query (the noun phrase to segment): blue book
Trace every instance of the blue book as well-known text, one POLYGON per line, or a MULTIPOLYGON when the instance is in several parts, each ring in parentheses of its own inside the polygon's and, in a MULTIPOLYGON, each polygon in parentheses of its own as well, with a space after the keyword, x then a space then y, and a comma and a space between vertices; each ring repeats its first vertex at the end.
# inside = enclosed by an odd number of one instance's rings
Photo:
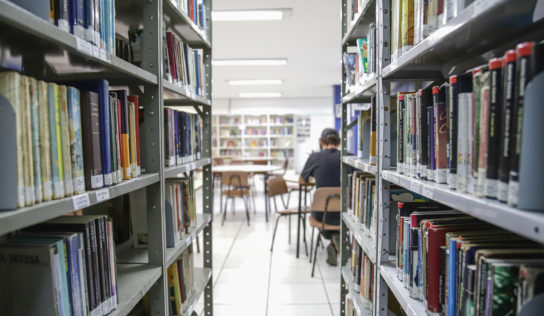
POLYGON ((101 11, 104 11, 103 17, 104 19, 104 42, 105 46, 104 47, 107 53, 111 53, 111 41, 112 37, 111 36, 112 26, 111 5, 112 0, 102 0, 104 1, 104 5, 101 11))
POLYGON ((168 198, 168 192, 166 193, 167 197, 165 199, 165 207, 166 229, 166 244, 167 248, 172 248, 176 246, 175 234, 173 224, 171 222, 174 217, 173 211, 174 212, 175 211, 173 208, 171 203, 168 198))
POLYGON ((456 285, 457 271, 456 273, 457 263, 457 243, 454 239, 449 241, 448 270, 448 295, 447 300, 448 304, 447 309, 448 307, 448 315, 456 315, 456 295, 457 297, 456 285))
POLYGON ((200 159, 201 157, 201 138, 200 121, 198 118, 197 114, 195 117, 195 129, 197 142, 196 145, 197 145, 196 152, 197 159, 200 159))
POLYGON ((99 14, 99 34, 100 42, 98 46, 105 49, 106 47, 106 40, 105 42, 106 34, 106 27, 105 29, 106 23, 106 14, 105 10, 106 6, 105 4, 105 0, 99 0, 99 6, 98 10, 99 14))
POLYGON ((200 88, 200 71, 199 54, 197 50, 194 50, 194 58, 195 58, 194 62, 196 82, 195 83, 195 91, 196 95, 201 95, 200 88))
POLYGON ((193 160, 192 154, 191 129, 191 114, 187 113, 185 113, 185 124, 184 129, 186 134, 185 147, 186 151, 185 152, 188 162, 193 160))
POLYGON ((94 92, 99 95, 99 117, 101 157, 104 180, 104 186, 111 186, 113 182, 111 152, 111 136, 110 118, 109 87, 109 82, 103 78, 99 80, 94 80, 75 82, 70 82, 69 84, 82 90, 94 92))
POLYGON ((72 29, 72 33, 77 37, 82 39, 86 39, 85 32, 86 27, 85 10, 85 0, 70 0, 69 7, 70 5, 70 22, 72 29))
POLYGON ((181 157, 180 152, 181 152, 179 144, 179 136, 180 138, 179 131, 179 123, 180 125, 178 111, 174 110, 172 111, 173 117, 173 121, 174 140, 173 138, 175 154, 176 164, 180 164, 181 162, 181 157))
POLYGON ((84 0, 84 5, 85 5, 84 9, 85 15, 85 37, 87 41, 95 45, 95 2, 96 0, 84 0))

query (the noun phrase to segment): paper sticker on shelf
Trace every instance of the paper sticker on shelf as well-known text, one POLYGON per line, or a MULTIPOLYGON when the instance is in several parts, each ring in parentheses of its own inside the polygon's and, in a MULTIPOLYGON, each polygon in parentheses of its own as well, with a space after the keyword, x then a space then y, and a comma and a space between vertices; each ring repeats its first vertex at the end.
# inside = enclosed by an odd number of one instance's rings
POLYGON ((429 185, 424 185, 422 195, 427 197, 431 199, 433 199, 434 191, 433 187, 429 185))
POLYGON ((92 44, 78 37, 76 37, 76 46, 77 50, 84 53, 88 55, 92 55, 92 44))
POLYGON ((414 192, 419 193, 421 192, 422 183, 416 180, 413 180, 411 181, 410 190, 414 192))
POLYGON ((105 50, 104 49, 100 49, 99 52, 99 58, 104 61, 107 62, 109 62, 107 58, 107 55, 105 50))
POLYGON ((74 210, 78 210, 90 206, 90 201, 88 193, 84 193, 73 197, 72 198, 74 210))
POLYGON ((100 48, 98 46, 94 45, 92 45, 92 55, 96 58, 100 58, 100 48))
POLYGON ((110 199, 109 189, 102 189, 97 191, 96 192, 96 198, 97 202, 105 201, 106 200, 110 199))

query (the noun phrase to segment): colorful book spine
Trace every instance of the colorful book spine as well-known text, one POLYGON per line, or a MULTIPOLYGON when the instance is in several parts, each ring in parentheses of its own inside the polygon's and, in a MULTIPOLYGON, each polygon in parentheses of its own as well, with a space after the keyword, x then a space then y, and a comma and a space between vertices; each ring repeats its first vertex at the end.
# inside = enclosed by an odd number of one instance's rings
POLYGON ((61 135, 62 160, 64 175, 65 196, 72 196, 73 192, 72 169, 71 163, 70 144, 69 121, 68 105, 67 92, 67 87, 63 85, 59 85, 59 99, 61 135))
POLYGON ((110 93, 109 98, 110 123, 110 149, 111 149, 110 153, 112 164, 112 184, 115 185, 122 181, 122 179, 118 178, 118 169, 117 152, 118 138, 116 132, 116 126, 117 122, 116 111, 117 108, 116 103, 116 99, 110 93))
POLYGON ((490 92, 489 115, 488 123, 487 162, 485 189, 485 196, 489 198, 496 199, 498 190, 498 184, 499 162, 497 158, 500 154, 500 139, 501 129, 500 122, 501 114, 502 92, 501 82, 502 76, 502 61, 498 58, 494 58, 489 62, 490 76, 490 92))
POLYGON ((53 190, 53 195, 54 199, 63 198, 65 194, 64 175, 63 169, 62 150, 61 128, 59 102, 59 90, 57 85, 53 83, 48 83, 49 109, 49 121, 51 145, 50 149, 51 155, 53 190))
POLYGON ((42 81, 37 81, 38 97, 38 111, 39 123, 40 145, 40 155, 41 169, 43 193, 42 195, 43 201, 50 201, 53 197, 52 173, 51 160, 51 155, 50 148, 51 144, 50 139, 48 97, 48 87, 46 82, 42 81))
POLYGON ((478 169, 478 183, 476 189, 476 195, 479 197, 485 197, 485 188, 487 168, 488 154, 489 125, 490 97, 489 70, 486 72, 482 73, 481 79, 480 112, 479 146, 478 169))
POLYGON ((405 108, 404 95, 400 93, 397 98, 398 102, 397 109, 397 140, 398 138, 397 145, 397 169, 399 173, 403 174, 404 172, 404 128, 405 130, 404 123, 404 114, 405 108))
POLYGON ((479 68, 472 71, 473 85, 472 110, 472 124, 471 128, 472 140, 471 153, 470 170, 471 176, 469 177, 470 183, 467 187, 468 192, 473 195, 476 195, 477 190, 478 172, 479 153, 480 137, 479 128, 480 130, 480 120, 481 98, 481 79, 482 73, 479 68))
POLYGON ((431 103, 427 106, 427 112, 428 134, 428 155, 429 157, 427 169, 427 180, 434 181, 435 177, 436 166, 435 151, 435 133, 434 133, 436 122, 435 124, 434 105, 433 106, 434 101, 435 89, 433 86, 432 90, 433 98, 433 103, 431 103))
POLYGON ((34 188, 35 203, 41 202, 43 199, 43 190, 42 181, 41 160, 40 137, 39 110, 38 84, 36 79, 33 78, 29 78, 28 85, 31 115, 32 137, 33 168, 34 188))
POLYGON ((127 96, 127 100, 134 103, 135 109, 135 130, 136 152, 136 158, 137 162, 136 171, 137 176, 141 176, 141 166, 140 145, 140 133, 139 129, 140 121, 140 117, 139 100, 138 96, 134 95, 127 96))
POLYGON ((85 192, 85 172, 83 156, 82 131, 81 122, 80 97, 80 93, 78 89, 69 86, 67 89, 69 125, 70 146, 73 189, 74 194, 80 194, 85 192))
POLYGON ((440 87, 436 87, 437 91, 433 88, 434 99, 435 131, 434 129, 435 137, 435 159, 436 163, 435 178, 435 182, 440 183, 447 183, 447 141, 448 123, 447 116, 448 116, 446 100, 447 100, 446 95, 447 84, 445 84, 440 87))
POLYGON ((22 126, 23 130, 22 131, 23 161, 24 167, 23 171, 25 191, 25 205, 31 205, 35 204, 33 170, 32 133, 31 121, 32 123, 31 113, 29 93, 28 88, 30 78, 22 75, 19 84, 21 85, 20 90, 22 93, 21 100, 22 126))
POLYGON ((137 157, 136 136, 136 126, 135 115, 136 110, 134 102, 129 102, 129 122, 130 154, 131 177, 134 178, 138 176, 137 169, 137 157))

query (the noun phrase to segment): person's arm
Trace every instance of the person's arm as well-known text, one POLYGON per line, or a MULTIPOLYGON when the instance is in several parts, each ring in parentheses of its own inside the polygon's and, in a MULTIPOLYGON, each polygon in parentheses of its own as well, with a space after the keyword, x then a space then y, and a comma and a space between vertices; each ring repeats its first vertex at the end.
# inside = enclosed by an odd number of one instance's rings
POLYGON ((309 177, 314 175, 315 168, 317 167, 317 160, 315 154, 311 154, 308 158, 300 175, 300 176, 305 182, 309 182, 309 177))

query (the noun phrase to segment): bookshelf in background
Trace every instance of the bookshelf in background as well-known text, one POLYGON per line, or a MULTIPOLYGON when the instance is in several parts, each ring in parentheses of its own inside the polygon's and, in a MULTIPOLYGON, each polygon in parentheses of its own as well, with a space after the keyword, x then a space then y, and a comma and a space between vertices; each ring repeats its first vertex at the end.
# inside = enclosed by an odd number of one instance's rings
MULTIPOLYGON (((1 57, 0 103, 11 114, 2 116, 4 155, 2 188, 0 220, 0 236, 5 242, 0 250, 3 255, 21 255, 43 261, 45 265, 31 267, 12 261, 2 261, 4 278, 11 274, 11 281, 1 285, 10 289, 1 304, 9 314, 127 315, 136 309, 149 308, 149 313, 164 315, 172 313, 168 288, 168 267, 178 256, 188 254, 195 236, 204 231, 204 260, 202 269, 195 269, 191 296, 183 304, 183 315, 190 315, 198 297, 211 300, 211 200, 204 199, 201 214, 196 214, 192 171, 203 168, 203 179, 211 179, 211 0, 135 2, 123 0, 102 1, 94 7, 92 1, 81 1, 83 7, 75 6, 76 1, 50 1, 41 4, 15 0, 0 2, 0 24, 6 31, 0 38, 1 49, 10 56, 1 57), (165 217, 164 187, 181 197, 169 218, 165 217), (175 163, 161 159, 166 147, 161 130, 170 126, 178 126, 164 135, 174 146, 175 163), (168 246, 163 239, 164 229, 172 226, 174 217, 179 218, 181 225, 174 228, 180 237, 168 246), (167 38, 174 39, 174 59, 183 63, 170 68, 167 38), (166 179, 183 177, 175 189, 161 185, 166 179), (180 119, 165 123, 164 108, 180 119), (33 281, 23 282, 17 276, 33 276, 33 281), (177 71, 175 79, 160 70, 177 71), (144 305, 144 299, 147 295, 154 298, 144 305), (150 31, 144 34, 139 27, 150 31)), ((211 181, 202 181, 203 195, 211 193, 211 181)), ((211 304, 204 304, 206 313, 213 313, 211 304)))
MULTIPOLYGON (((364 292, 353 293, 360 281, 345 266, 342 272, 341 315, 357 310, 359 314, 387 315, 389 310, 410 315, 420 315, 428 313, 466 315, 477 313, 517 314, 537 292, 528 291, 543 274, 541 255, 544 222, 539 191, 542 191, 540 168, 534 166, 533 158, 540 156, 544 145, 532 136, 539 133, 537 102, 542 79, 541 48, 542 33, 537 31, 541 18, 535 17, 536 1, 444 1, 444 7, 430 1, 382 0, 358 1, 345 0, 343 4, 343 88, 342 137, 348 139, 350 133, 361 136, 363 157, 349 156, 347 146, 343 145, 342 183, 343 197, 351 196, 371 180, 353 180, 376 176, 376 228, 368 230, 364 218, 358 220, 352 214, 368 214, 369 208, 352 209, 354 199, 343 199, 341 261, 352 259, 353 239, 370 260, 374 259, 373 309, 365 305, 364 292), (375 75, 362 73, 365 53, 357 55, 357 43, 372 41, 372 25, 377 25, 375 41, 384 44, 376 53, 375 75), (376 109, 375 140, 370 141, 373 128, 367 128, 352 117, 349 103, 373 103, 376 109), (376 146, 376 162, 372 161, 369 146, 376 146), (360 171, 348 174, 348 165, 360 171), (521 16, 528 17, 521 23, 513 23, 521 16), (501 302, 497 297, 510 297, 501 302)), ((365 122, 367 112, 361 111, 358 117, 365 122)), ((368 206, 368 194, 361 205, 368 206)))
POLYGON ((227 115, 214 115, 217 123, 214 128, 217 136, 214 141, 218 144, 214 152, 219 153, 218 156, 226 158, 245 157, 249 158, 268 157, 277 158, 278 161, 282 161, 286 158, 290 159, 289 168, 294 168, 296 131, 295 130, 295 115, 291 114, 250 114, 252 115, 243 114, 237 115, 233 114, 227 115))

